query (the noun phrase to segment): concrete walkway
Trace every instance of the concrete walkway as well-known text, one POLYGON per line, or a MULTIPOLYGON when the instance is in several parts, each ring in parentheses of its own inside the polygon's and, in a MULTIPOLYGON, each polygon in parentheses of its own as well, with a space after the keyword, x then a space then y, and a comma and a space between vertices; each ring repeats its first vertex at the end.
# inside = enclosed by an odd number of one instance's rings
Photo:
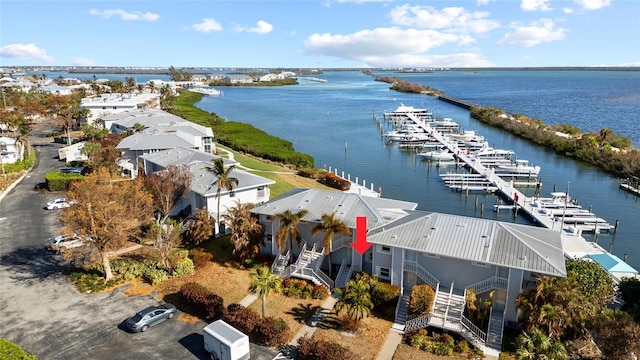
POLYGON ((337 301, 337 295, 332 294, 321 304, 321 308, 317 310, 313 317, 298 331, 294 337, 288 344, 296 347, 298 339, 306 335, 309 337, 311 337, 317 328, 320 323, 330 314, 337 301))
POLYGON ((245 307, 249 307, 258 297, 258 295, 254 293, 250 293, 244 297, 240 302, 239 304, 245 307))
POLYGON ((394 356, 396 350, 398 346, 401 342, 403 337, 402 333, 392 328, 391 328, 388 333, 382 346, 379 351, 377 356, 374 360, 392 360, 394 356))

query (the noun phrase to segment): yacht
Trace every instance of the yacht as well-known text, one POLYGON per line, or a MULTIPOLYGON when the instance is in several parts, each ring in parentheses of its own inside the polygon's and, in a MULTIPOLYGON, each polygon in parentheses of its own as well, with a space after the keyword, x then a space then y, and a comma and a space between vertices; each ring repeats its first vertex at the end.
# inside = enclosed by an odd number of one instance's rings
POLYGON ((430 151, 422 152, 418 153, 417 156, 424 159, 436 161, 454 161, 455 159, 454 155, 446 149, 441 149, 439 150, 430 151))
POLYGON ((404 124, 400 129, 396 130, 388 131, 382 135, 390 141, 403 141, 409 138, 414 137, 420 135, 428 137, 428 134, 424 132, 424 131, 420 126, 413 124, 404 124))
POLYGON ((433 113, 425 108, 416 108, 412 106, 408 106, 402 103, 401 103, 399 107, 395 110, 391 112, 384 112, 385 119, 397 121, 404 121, 410 118, 410 117, 414 117, 422 121, 429 121, 433 119, 433 113))
POLYGON ((508 165, 499 165, 495 167, 496 174, 502 177, 537 177, 540 171, 540 166, 533 166, 529 164, 528 160, 516 159, 514 162, 508 165))

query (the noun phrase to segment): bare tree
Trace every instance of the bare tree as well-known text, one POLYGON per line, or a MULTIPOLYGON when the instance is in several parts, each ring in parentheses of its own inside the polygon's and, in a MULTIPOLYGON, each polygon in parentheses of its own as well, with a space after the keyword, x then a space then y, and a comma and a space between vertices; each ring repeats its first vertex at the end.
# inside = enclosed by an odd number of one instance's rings
POLYGON ((123 248, 133 232, 151 220, 153 208, 152 203, 152 195, 146 191, 141 180, 122 179, 115 177, 105 168, 101 168, 85 177, 84 181, 75 183, 67 195, 75 204, 63 210, 61 221, 66 227, 68 232, 77 234, 87 240, 85 245, 95 249, 99 254, 104 270, 105 279, 109 280, 113 277, 109 260, 109 252, 123 248))

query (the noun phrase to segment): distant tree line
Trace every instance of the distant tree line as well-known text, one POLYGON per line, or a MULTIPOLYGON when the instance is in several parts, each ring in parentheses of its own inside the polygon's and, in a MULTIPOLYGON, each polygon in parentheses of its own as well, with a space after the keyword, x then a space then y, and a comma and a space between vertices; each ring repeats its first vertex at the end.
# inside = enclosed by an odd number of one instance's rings
POLYGON ((385 82, 393 85, 389 88, 392 90, 408 93, 422 94, 426 95, 435 96, 443 95, 444 93, 437 89, 426 86, 421 85, 412 83, 392 77, 381 77, 379 76, 375 78, 375 81, 385 82))
POLYGON ((543 123, 541 119, 534 119, 519 114, 507 115, 504 110, 488 107, 473 107, 471 111, 471 116, 480 121, 506 130, 528 140, 551 149, 560 154, 574 158, 599 167, 610 173, 623 178, 635 176, 640 177, 640 151, 633 148, 630 139, 613 133, 611 129, 605 127, 598 132, 583 132, 579 129, 571 125, 554 125, 550 126, 543 123))

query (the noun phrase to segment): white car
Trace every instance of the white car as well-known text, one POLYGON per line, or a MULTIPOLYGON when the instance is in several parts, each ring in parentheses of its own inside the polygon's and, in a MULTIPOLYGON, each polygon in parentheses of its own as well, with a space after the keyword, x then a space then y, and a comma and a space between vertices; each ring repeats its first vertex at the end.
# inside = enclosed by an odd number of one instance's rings
POLYGON ((65 208, 70 206, 74 203, 71 201, 66 200, 68 199, 62 198, 56 198, 56 199, 49 201, 46 205, 46 209, 48 210, 52 210, 65 208))
POLYGON ((59 235, 53 238, 50 243, 50 247, 53 249, 57 249, 63 251, 67 249, 80 247, 84 245, 84 242, 80 236, 74 234, 70 236, 66 235, 59 235))

